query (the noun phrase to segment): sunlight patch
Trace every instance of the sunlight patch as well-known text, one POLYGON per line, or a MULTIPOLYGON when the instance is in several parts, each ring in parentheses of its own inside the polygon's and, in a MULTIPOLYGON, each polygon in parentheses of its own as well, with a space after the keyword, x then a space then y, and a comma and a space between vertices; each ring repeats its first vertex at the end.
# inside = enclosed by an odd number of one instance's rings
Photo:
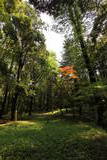
POLYGON ((88 139, 88 140, 91 139, 95 139, 103 137, 107 137, 107 133, 103 130, 98 129, 100 130, 97 129, 99 128, 93 128, 88 131, 81 134, 80 135, 81 138, 88 139))

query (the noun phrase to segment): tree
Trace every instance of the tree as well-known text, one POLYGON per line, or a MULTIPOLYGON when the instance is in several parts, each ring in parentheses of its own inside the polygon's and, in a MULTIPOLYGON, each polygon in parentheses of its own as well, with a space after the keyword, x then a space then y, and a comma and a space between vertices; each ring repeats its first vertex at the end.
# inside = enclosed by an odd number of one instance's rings
MULTIPOLYGON (((90 80, 91 82, 95 82, 96 81, 95 78, 94 71, 91 64, 88 54, 88 50, 83 34, 83 28, 84 30, 82 23, 83 18, 83 14, 81 10, 81 8, 85 4, 81 3, 83 4, 81 7, 80 3, 80 2, 75 0, 76 1, 70 1, 70 2, 63 0, 59 2, 53 1, 54 0, 47 2, 46 0, 45 7, 42 7, 42 9, 44 8, 46 9, 47 7, 48 12, 53 14, 58 17, 58 16, 63 20, 65 19, 63 18, 70 20, 70 24, 71 23, 73 28, 74 36, 76 36, 77 39, 79 43, 81 48, 82 54, 84 61, 86 67, 88 71, 90 80)), ((34 2, 35 7, 36 6, 40 6, 42 3, 42 2, 38 4, 38 0, 37 3, 35 1, 30 1, 33 3, 34 2)), ((84 1, 80 1, 82 2, 84 1)), ((40 8, 41 10, 41 7, 40 8)))
MULTIPOLYGON (((14 79, 14 84, 13 88, 11 92, 12 99, 11 110, 11 120, 15 120, 15 113, 17 109, 17 103, 19 95, 28 87, 29 89, 29 82, 31 78, 31 70, 27 68, 28 64, 32 66, 33 63, 33 67, 30 68, 35 70, 35 66, 37 59, 38 55, 41 56, 42 51, 45 47, 44 42, 44 38, 43 34, 39 31, 39 27, 41 26, 41 22, 33 8, 31 7, 25 2, 18 1, 17 5, 13 1, 12 4, 9 0, 6 4, 4 0, 4 6, 6 10, 6 12, 8 16, 8 20, 4 21, 3 27, 1 29, 3 36, 1 40, 2 43, 5 39, 5 43, 3 43, 3 49, 4 55, 3 53, 3 60, 7 63, 9 70, 10 74, 9 76, 14 79), (9 50, 8 58, 4 56, 9 50), (27 77, 28 79, 27 83, 24 82, 27 77), (11 6, 8 10, 8 5, 10 5, 11 4, 11 6), (7 44, 7 49, 6 47, 7 44)), ((4 99, 2 107, 2 112, 4 107, 3 107, 6 102, 8 90, 10 88, 9 84, 10 85, 8 81, 6 81, 6 92, 4 96, 4 99)), ((10 81, 12 81, 11 78, 10 81)))
POLYGON ((82 56, 81 49, 80 45, 78 44, 76 40, 68 38, 68 39, 65 40, 64 47, 64 51, 62 59, 62 65, 70 65, 72 66, 73 64, 78 72, 80 78, 85 80, 89 80, 88 74, 85 66, 84 60, 82 56))

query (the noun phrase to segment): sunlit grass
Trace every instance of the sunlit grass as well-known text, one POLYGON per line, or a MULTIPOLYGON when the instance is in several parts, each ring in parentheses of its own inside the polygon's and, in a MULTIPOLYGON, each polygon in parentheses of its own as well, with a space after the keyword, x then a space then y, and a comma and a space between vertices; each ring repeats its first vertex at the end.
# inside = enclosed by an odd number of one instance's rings
POLYGON ((56 110, 49 112, 43 113, 43 115, 52 115, 57 114, 61 112, 59 108, 58 110, 56 110))
POLYGON ((23 125, 21 126, 26 125, 31 125, 36 123, 29 121, 18 121, 16 122, 9 122, 2 124, 0 124, 0 127, 12 125, 23 125))
POLYGON ((36 115, 36 114, 32 116, 30 121, 27 120, 15 122, 10 122, 4 125, 0 125, 0 160, 106 160, 107 158, 107 134, 105 130, 89 125, 91 124, 86 124, 82 122, 74 123, 70 121, 61 120, 57 118, 58 119, 49 119, 49 121, 46 120, 45 114, 41 114, 37 116, 36 115))
MULTIPOLYGON (((60 109, 54 110, 50 112, 43 113, 43 115, 50 115, 61 114, 61 112, 66 112, 66 109, 62 108, 64 109, 60 109)), ((70 110, 70 109, 69 108, 69 110, 70 110)))

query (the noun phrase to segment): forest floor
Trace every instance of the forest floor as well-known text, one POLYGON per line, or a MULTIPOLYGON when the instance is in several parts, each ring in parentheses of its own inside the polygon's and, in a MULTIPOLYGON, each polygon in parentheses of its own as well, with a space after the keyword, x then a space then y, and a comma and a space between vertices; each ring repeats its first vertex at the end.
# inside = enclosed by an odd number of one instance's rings
POLYGON ((66 120, 62 118, 50 116, 50 114, 36 114, 27 120, 29 118, 26 116, 23 121, 14 122, 10 122, 5 124, 1 124, 0 127, 0 160, 107 160, 107 132, 102 129, 97 127, 94 125, 86 123, 80 121, 78 122, 74 122, 70 120, 66 120))

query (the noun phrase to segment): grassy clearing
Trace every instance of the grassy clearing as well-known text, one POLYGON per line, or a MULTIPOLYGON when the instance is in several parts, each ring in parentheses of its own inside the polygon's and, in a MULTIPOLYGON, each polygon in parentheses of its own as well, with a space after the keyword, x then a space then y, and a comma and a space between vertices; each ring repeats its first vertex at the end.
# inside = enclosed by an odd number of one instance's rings
POLYGON ((81 122, 75 123, 68 121, 58 119, 51 119, 47 122, 48 115, 44 114, 42 115, 36 115, 32 116, 30 121, 25 121, 13 122, 7 123, 9 124, 0 125, 0 160, 107 160, 107 133, 103 130, 99 128, 81 122))

